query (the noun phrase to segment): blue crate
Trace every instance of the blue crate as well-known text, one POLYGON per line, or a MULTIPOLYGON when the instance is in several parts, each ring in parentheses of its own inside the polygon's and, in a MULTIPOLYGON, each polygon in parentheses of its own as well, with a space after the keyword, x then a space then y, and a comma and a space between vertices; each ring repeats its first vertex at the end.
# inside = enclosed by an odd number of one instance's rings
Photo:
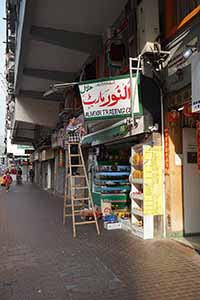
POLYGON ((113 223, 117 222, 117 216, 115 215, 106 215, 108 216, 103 216, 103 221, 106 222, 113 223))

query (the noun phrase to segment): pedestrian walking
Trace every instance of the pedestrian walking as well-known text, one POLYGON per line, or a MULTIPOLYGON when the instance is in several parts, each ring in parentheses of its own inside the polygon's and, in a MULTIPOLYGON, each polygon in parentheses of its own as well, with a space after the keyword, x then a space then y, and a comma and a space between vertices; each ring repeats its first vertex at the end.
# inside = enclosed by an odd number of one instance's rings
POLYGON ((18 167, 16 175, 17 184, 22 184, 22 169, 19 167, 18 167))
POLYGON ((12 183, 12 181, 13 181, 11 176, 9 172, 10 171, 7 171, 3 178, 6 190, 6 192, 8 192, 12 183))
POLYGON ((33 183, 34 181, 34 169, 33 171, 32 166, 29 171, 30 182, 33 183))

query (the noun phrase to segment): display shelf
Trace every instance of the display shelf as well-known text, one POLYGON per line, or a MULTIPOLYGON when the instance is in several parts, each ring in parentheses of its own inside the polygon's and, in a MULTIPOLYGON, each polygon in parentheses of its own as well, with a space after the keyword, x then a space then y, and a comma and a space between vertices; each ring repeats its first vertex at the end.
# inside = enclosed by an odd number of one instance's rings
MULTIPOLYGON (((109 200, 113 203, 127 203, 127 199, 125 200, 121 200, 115 199, 117 200, 109 200)), ((107 202, 107 198, 105 201, 107 202)), ((108 202, 109 202, 109 201, 108 200, 108 202)))
POLYGON ((130 198, 133 200, 138 200, 143 201, 144 200, 144 196, 143 193, 135 193, 131 192, 130 194, 130 198))
POLYGON ((96 178, 99 178, 104 179, 110 177, 108 178, 113 177, 122 177, 126 176, 128 177, 130 173, 128 172, 118 172, 109 171, 105 172, 96 172, 96 178))
POLYGON ((130 191, 130 187, 128 186, 123 186, 115 187, 111 186, 113 187, 107 186, 96 186, 95 189, 97 192, 106 193, 104 194, 116 192, 116 194, 124 193, 125 192, 130 191))
POLYGON ((112 163, 103 161, 105 162, 98 162, 94 170, 93 185, 93 192, 99 194, 101 201, 106 202, 110 202, 116 205, 118 204, 121 208, 125 207, 129 200, 129 195, 131 188, 128 178, 130 173, 131 168, 128 163, 112 163))
POLYGON ((144 239, 152 239, 154 237, 153 232, 154 227, 153 216, 138 216, 138 214, 132 214, 132 224, 134 233, 138 236, 144 239), (143 221, 143 226, 141 226, 137 225, 138 218, 142 219, 143 221))
POLYGON ((126 162, 128 161, 123 161, 117 162, 114 160, 111 160, 107 161, 98 161, 98 167, 111 166, 115 165, 119 166, 123 166, 130 167, 128 163, 126 162))
POLYGON ((135 224, 132 224, 132 229, 134 234, 139 237, 143 239, 144 239, 144 228, 140 227, 135 224))
MULTIPOLYGON (((144 175, 145 168, 144 167, 144 145, 140 145, 132 147, 130 160, 131 166, 131 173, 129 177, 129 180, 131 184, 131 191, 130 195, 131 201, 131 221, 133 228, 133 232, 139 237, 145 239, 149 239, 153 238, 153 230, 154 226, 153 219, 153 215, 149 214, 147 210, 143 210, 148 200, 146 197, 146 188, 147 188, 144 175), (137 225, 137 222, 142 223, 143 227, 137 225)), ((145 164, 146 167, 146 161, 145 164)))
POLYGON ((130 172, 130 165, 126 166, 128 165, 104 165, 96 167, 96 172, 130 172))
POLYGON ((143 178, 133 178, 130 174, 129 178, 129 182, 132 184, 143 184, 143 178))
POLYGON ((143 167, 143 163, 142 162, 138 163, 134 163, 132 160, 132 157, 130 157, 129 161, 130 165, 134 167, 135 168, 142 169, 143 167))
POLYGON ((136 208, 133 208, 132 210, 132 214, 137 215, 143 217, 144 216, 144 212, 143 211, 136 208))
POLYGON ((143 184, 144 182, 142 178, 132 178, 131 183, 134 184, 143 184))
POLYGON ((127 179, 113 179, 109 181, 110 180, 102 180, 96 179, 95 181, 95 185, 99 185, 98 184, 102 186, 103 185, 107 186, 108 184, 108 186, 117 185, 121 185, 128 184, 127 181, 127 179))

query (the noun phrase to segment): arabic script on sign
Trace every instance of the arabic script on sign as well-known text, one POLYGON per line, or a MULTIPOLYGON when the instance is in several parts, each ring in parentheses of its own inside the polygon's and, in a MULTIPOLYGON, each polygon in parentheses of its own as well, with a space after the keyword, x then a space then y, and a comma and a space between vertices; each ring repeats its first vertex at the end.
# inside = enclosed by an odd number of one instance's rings
MULTIPOLYGON (((127 75, 127 77, 114 79, 113 80, 95 81, 91 83, 85 84, 80 84, 79 88, 82 100, 84 110, 85 118, 102 118, 110 116, 111 117, 117 117, 130 115, 131 111, 131 102, 130 100, 131 96, 130 83, 130 79, 127 75)), ((134 111, 139 113, 138 93, 136 90, 136 95, 134 103, 135 103, 134 111)))

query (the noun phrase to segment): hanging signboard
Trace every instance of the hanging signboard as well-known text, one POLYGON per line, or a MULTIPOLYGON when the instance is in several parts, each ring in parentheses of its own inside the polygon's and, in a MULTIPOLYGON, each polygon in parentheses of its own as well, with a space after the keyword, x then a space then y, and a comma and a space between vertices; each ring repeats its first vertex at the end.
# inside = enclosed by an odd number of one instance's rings
POLYGON ((34 152, 34 160, 36 160, 34 161, 39 160, 39 154, 36 150, 36 152, 34 152))
MULTIPOLYGON (((129 75, 123 75, 125 76, 112 77, 105 79, 84 82, 79 85, 79 89, 82 101, 84 112, 84 116, 86 120, 90 120, 110 118, 125 117, 131 115, 131 95, 130 79, 129 75)), ((140 108, 138 93, 138 84, 136 87, 134 101, 134 113, 137 114, 141 113, 140 108)), ((133 82, 132 86, 135 87, 136 78, 133 78, 133 82)))
POLYGON ((41 161, 45 161, 46 159, 46 150, 42 150, 41 155, 41 161))
POLYGON ((54 150, 52 149, 47 149, 46 152, 46 160, 49 160, 54 159, 54 150))
POLYGON ((52 148, 55 148, 62 147, 63 143, 64 135, 64 128, 61 128, 59 131, 54 133, 51 137, 51 144, 52 148))

